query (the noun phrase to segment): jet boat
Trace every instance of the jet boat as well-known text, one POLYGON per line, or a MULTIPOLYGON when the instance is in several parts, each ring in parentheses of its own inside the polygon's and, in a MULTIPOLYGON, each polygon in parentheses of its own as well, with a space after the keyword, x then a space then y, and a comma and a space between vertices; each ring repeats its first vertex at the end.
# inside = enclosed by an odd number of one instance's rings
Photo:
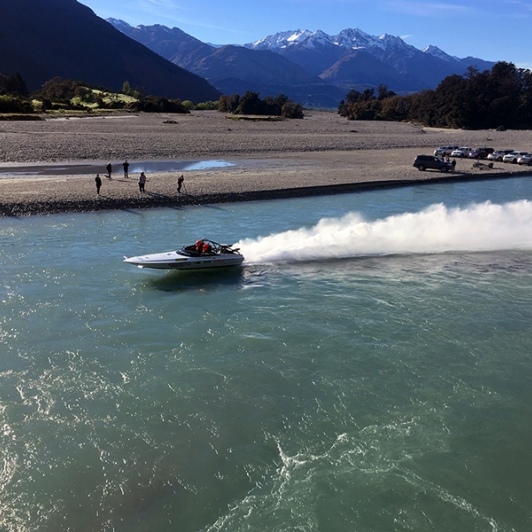
POLYGON ((179 270, 190 270, 225 267, 240 266, 244 259, 238 248, 234 248, 228 245, 223 245, 211 240, 201 239, 194 244, 185 246, 178 250, 130 257, 125 255, 124 262, 136 265, 140 268, 168 269, 179 270))

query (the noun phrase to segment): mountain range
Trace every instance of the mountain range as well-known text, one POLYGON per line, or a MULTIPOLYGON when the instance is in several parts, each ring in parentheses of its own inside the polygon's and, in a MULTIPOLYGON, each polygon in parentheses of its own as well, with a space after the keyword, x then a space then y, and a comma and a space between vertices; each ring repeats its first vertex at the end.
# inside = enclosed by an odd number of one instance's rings
POLYGON ((472 57, 461 58, 453 57, 433 45, 422 51, 408 44, 399 37, 388 35, 372 36, 359 29, 346 29, 333 36, 320 31, 301 30, 281 32, 242 46, 229 45, 217 46, 203 43, 179 29, 158 25, 133 27, 123 20, 107 19, 115 28, 176 64, 206 79, 224 94, 242 93, 248 90, 259 92, 261 96, 285 94, 295 101, 308 106, 336 107, 351 89, 363 90, 384 84, 389 89, 401 94, 434 88, 447 76, 454 74, 464 74, 470 66, 482 71, 490 68, 496 63, 472 57))
POLYGON ((158 25, 133 27, 122 20, 100 18, 89 8, 75 0, 0 0, 0 74, 9 75, 20 72, 30 91, 38 90, 48 80, 59 77, 84 81, 89 84, 119 91, 127 80, 132 88, 141 88, 145 94, 200 102, 218 99, 221 94, 243 94, 248 91, 259 93, 262 98, 282 94, 305 106, 335 108, 351 89, 363 90, 384 84, 389 89, 401 94, 433 88, 449 74, 465 74, 470 66, 482 71, 491 68, 494 63, 471 57, 455 58, 432 46, 422 51, 404 42, 401 38, 388 35, 374 37, 358 29, 347 29, 333 36, 320 31, 288 31, 269 36, 243 46, 231 45, 216 46, 202 42, 179 29, 158 25))

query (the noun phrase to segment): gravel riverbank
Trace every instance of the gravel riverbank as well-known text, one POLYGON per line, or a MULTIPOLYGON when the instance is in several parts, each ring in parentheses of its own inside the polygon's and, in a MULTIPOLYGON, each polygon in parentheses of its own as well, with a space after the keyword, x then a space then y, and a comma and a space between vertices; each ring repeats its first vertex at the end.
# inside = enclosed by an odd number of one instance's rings
POLYGON ((490 178, 532 173, 532 168, 495 162, 494 168, 473 167, 473 161, 457 159, 456 173, 448 174, 433 171, 419 172, 411 164, 418 153, 431 153, 439 145, 449 144, 532 150, 532 131, 471 131, 434 129, 403 123, 348 121, 332 111, 307 111, 304 120, 237 120, 218 112, 202 111, 184 115, 145 114, 53 119, 23 122, 0 121, 0 216, 68 212, 83 212, 104 209, 140 208, 226 202, 344 192, 379 186, 395 186, 439 180, 490 178), (137 183, 139 173, 131 170, 146 161, 180 161, 183 170, 147 172, 146 193, 140 193, 137 183), (94 179, 97 171, 103 179, 101 195, 97 197, 94 179), (130 162, 130 178, 123 177, 121 164, 125 158, 130 162), (177 179, 183 173, 186 183, 181 194, 177 194, 177 179), (114 170, 111 180, 105 177, 105 166, 111 160, 114 170))

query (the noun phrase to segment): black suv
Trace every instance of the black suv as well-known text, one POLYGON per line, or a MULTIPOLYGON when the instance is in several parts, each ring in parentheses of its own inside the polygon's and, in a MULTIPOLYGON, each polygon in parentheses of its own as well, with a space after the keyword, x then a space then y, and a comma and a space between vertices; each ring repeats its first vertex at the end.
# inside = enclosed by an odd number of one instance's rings
POLYGON ((439 170, 442 172, 447 172, 452 169, 452 165, 441 158, 436 156, 430 155, 418 155, 412 165, 421 171, 425 171, 427 169, 434 169, 439 170))
POLYGON ((487 158, 489 154, 494 152, 493 148, 484 147, 480 147, 471 152, 469 156, 470 158, 485 159, 487 158))

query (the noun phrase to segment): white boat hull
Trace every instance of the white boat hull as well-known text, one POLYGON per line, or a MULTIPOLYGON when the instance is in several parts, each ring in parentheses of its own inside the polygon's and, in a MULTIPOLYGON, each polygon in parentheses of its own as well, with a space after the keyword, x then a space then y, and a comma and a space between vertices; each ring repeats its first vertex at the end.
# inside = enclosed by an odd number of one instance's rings
POLYGON ((243 256, 230 254, 213 256, 199 257, 188 257, 175 252, 167 252, 126 258, 124 262, 136 265, 141 268, 167 269, 186 270, 227 267, 241 265, 244 259, 243 256))
POLYGON ((205 253, 198 253, 194 251, 192 246, 175 251, 164 252, 130 257, 126 256, 124 262, 135 265, 141 268, 166 269, 179 270, 191 270, 228 267, 240 266, 245 258, 237 250, 233 250, 228 246, 222 246, 212 241, 208 241, 211 245, 211 252, 205 253))

